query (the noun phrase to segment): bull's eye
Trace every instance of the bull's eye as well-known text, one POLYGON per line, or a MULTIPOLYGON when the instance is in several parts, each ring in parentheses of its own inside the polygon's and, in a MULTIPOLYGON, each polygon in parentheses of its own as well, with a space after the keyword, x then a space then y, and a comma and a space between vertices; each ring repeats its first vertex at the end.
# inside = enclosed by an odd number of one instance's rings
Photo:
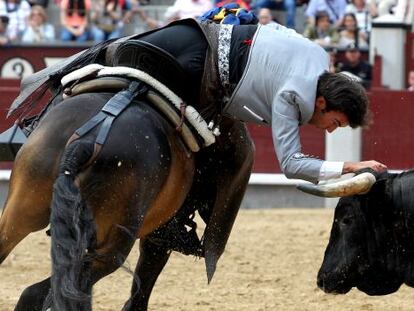
POLYGON ((352 223, 354 219, 354 217, 350 216, 348 217, 344 217, 341 222, 341 223, 345 225, 349 225, 352 224, 352 223))

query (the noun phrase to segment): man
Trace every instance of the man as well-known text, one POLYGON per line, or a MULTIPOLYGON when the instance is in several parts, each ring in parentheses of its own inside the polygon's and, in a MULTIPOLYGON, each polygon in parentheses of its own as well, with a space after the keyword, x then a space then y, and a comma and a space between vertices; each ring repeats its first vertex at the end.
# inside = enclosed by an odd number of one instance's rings
POLYGON ((407 90, 410 91, 414 91, 414 70, 411 70, 408 75, 408 86, 407 90))
MULTIPOLYGON (((161 29, 134 37, 167 52, 177 60, 189 78, 185 88, 189 93, 187 101, 197 109, 207 122, 214 119, 220 125, 220 114, 246 122, 251 122, 272 126, 272 134, 277 155, 282 169, 288 178, 299 178, 313 182, 340 177, 341 174, 353 172, 368 167, 380 172, 386 170, 386 166, 376 161, 356 162, 334 162, 320 160, 302 153, 299 135, 299 126, 307 123, 332 133, 336 128, 348 126, 355 127, 366 125, 368 121, 368 101, 364 89, 356 82, 341 74, 329 73, 329 56, 320 46, 303 37, 292 30, 279 25, 277 27, 250 25, 241 25, 237 26, 208 23, 198 23, 193 20, 183 20, 169 25, 161 29)), ((19 105, 18 101, 13 104, 12 110, 19 105)), ((82 56, 89 62, 91 57, 82 56)), ((71 63, 64 68, 74 67, 71 63)))
POLYGON ((288 178, 299 178, 315 182, 322 180, 339 177, 343 173, 354 172, 364 167, 370 167, 377 171, 385 171, 386 165, 373 161, 355 163, 322 161, 302 154, 299 137, 299 126, 308 123, 318 128, 333 132, 336 128, 347 126, 356 127, 366 125, 368 113, 368 102, 364 89, 356 82, 340 74, 328 73, 329 65, 329 58, 326 52, 316 44, 304 38, 291 30, 281 27, 277 30, 264 26, 256 31, 244 73, 225 108, 225 112, 240 120, 264 124, 271 126, 275 148, 282 170, 288 178))
POLYGON ((259 11, 258 16, 259 24, 263 25, 274 24, 275 24, 275 21, 273 19, 272 13, 271 13, 270 9, 266 8, 261 8, 259 11))
POLYGON ((316 13, 315 20, 315 25, 308 24, 304 31, 303 35, 307 38, 315 42, 324 47, 329 47, 338 43, 339 39, 339 34, 336 28, 332 26, 330 22, 329 15, 326 11, 321 11, 316 13))
POLYGON ((337 66, 339 72, 349 72, 356 76, 360 78, 362 83, 365 87, 369 87, 370 83, 372 79, 372 66, 367 62, 361 59, 361 53, 357 45, 352 43, 347 46, 345 54, 345 61, 339 62, 337 66))
POLYGON ((9 18, 8 17, 4 15, 0 15, 0 46, 3 46, 9 43, 9 38, 8 33, 7 31, 9 18))
POLYGON ((308 18, 308 22, 311 24, 315 24, 315 18, 318 11, 324 11, 328 12, 330 19, 331 23, 337 27, 341 25, 346 9, 347 4, 347 0, 310 0, 307 8, 305 13, 308 18))

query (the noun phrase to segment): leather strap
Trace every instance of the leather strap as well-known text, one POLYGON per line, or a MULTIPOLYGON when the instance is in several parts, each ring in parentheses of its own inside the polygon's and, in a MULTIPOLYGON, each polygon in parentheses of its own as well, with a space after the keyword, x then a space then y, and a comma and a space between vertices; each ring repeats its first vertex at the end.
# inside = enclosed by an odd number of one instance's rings
POLYGON ((86 123, 76 130, 74 134, 68 139, 67 145, 75 140, 80 138, 89 132, 98 125, 101 125, 97 136, 95 142, 94 150, 93 154, 85 166, 92 164, 91 163, 95 160, 107 138, 113 122, 131 103, 134 99, 140 95, 147 93, 148 87, 143 83, 139 81, 132 81, 130 84, 128 89, 121 91, 116 94, 104 105, 99 113, 91 118, 86 123))

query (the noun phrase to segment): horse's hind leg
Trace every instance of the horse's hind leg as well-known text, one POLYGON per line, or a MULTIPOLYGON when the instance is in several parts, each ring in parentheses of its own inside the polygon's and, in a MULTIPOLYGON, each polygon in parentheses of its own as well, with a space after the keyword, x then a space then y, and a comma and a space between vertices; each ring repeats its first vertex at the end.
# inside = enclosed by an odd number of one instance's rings
POLYGON ((27 193, 27 189, 25 193, 21 193, 21 191, 13 193, 12 197, 8 199, 4 212, 0 220, 0 263, 2 263, 17 244, 29 234, 32 232, 40 230, 44 228, 48 225, 49 213, 48 203, 42 202, 42 198, 36 198, 31 201, 28 197, 33 195, 27 193))
POLYGON ((168 260, 171 252, 165 247, 157 245, 150 241, 151 240, 147 238, 140 241, 140 256, 135 270, 133 286, 132 286, 130 299, 126 303, 121 311, 146 311, 148 307, 148 303, 152 289, 158 277, 168 260))
POLYGON ((43 229, 48 225, 49 219, 51 195, 54 178, 54 167, 53 163, 56 159, 57 148, 42 148, 42 141, 39 141, 43 136, 34 134, 24 146, 14 164, 13 170, 11 178, 8 196, 0 221, 0 263, 4 260, 17 244, 30 233, 43 229), (43 153, 39 157, 39 150, 44 149, 43 153))

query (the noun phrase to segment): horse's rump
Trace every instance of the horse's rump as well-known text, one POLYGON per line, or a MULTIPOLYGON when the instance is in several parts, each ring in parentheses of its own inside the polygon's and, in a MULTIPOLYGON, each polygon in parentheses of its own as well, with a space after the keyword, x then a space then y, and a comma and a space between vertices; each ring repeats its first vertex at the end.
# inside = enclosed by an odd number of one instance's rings
MULTIPOLYGON (((131 184, 149 193, 165 184, 167 176, 174 171, 175 166, 181 168, 189 165, 188 180, 191 180, 192 172, 192 159, 172 126, 156 111, 144 101, 135 100, 119 117, 114 120, 106 141, 93 164, 81 171, 78 177, 78 182, 85 200, 92 207, 98 208, 100 200, 96 192, 110 192, 112 187, 122 183, 122 195, 126 195, 131 184), (158 180, 162 185, 155 185, 158 180)), ((58 174, 57 168, 61 156, 67 142, 74 132, 88 120, 99 112, 102 107, 114 94, 108 93, 84 94, 65 100, 53 108, 46 114, 23 147, 18 157, 34 151, 42 153, 37 162, 38 170, 48 172, 56 178, 58 174), (42 165, 43 159, 49 159, 42 165)), ((99 130, 98 126, 79 139, 93 143, 99 130)), ((113 193, 115 198, 121 194, 113 193)), ((114 206, 117 200, 113 200, 114 206)))

